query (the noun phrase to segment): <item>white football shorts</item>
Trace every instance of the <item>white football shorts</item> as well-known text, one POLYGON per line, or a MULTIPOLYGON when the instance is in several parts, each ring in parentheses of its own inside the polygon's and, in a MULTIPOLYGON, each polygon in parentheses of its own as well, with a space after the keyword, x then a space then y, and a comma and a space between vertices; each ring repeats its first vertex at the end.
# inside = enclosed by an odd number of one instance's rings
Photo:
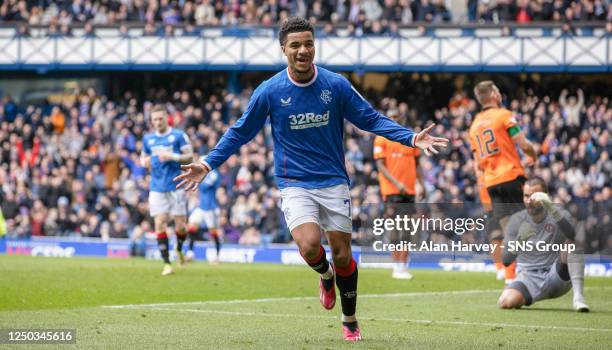
POLYGON ((180 190, 165 192, 149 192, 149 206, 150 214, 152 217, 163 214, 168 214, 172 216, 187 216, 187 199, 184 190, 180 190))
POLYGON ((336 231, 352 233, 351 203, 348 185, 342 184, 333 186, 319 189, 308 189, 297 187, 289 187, 281 189, 281 208, 284 214, 287 225, 291 231, 300 225, 309 222, 313 222, 317 224, 325 231, 336 231))
POLYGON ((219 209, 208 210, 204 210, 198 207, 191 214, 188 221, 190 225, 205 226, 208 230, 218 228, 218 223, 219 209))

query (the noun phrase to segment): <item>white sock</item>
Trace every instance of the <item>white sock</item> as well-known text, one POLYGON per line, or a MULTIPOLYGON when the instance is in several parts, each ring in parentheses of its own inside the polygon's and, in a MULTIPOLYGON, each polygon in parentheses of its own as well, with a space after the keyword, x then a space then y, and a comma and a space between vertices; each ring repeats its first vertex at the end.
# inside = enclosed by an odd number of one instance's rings
POLYGON ((343 323, 344 322, 350 322, 348 323, 356 322, 357 320, 355 316, 356 315, 348 316, 347 316, 343 314, 341 319, 343 323))
POLYGON ((584 271, 585 267, 584 256, 580 253, 573 253, 568 255, 568 269, 572 285, 573 295, 573 301, 584 301, 583 288, 584 290, 584 271))
POLYGON ((328 269, 328 270, 322 274, 321 275, 322 278, 326 280, 332 279, 334 276, 334 272, 332 267, 330 263, 328 269))
POLYGON ((398 263, 394 263, 393 266, 393 273, 395 273, 399 272, 400 268, 399 269, 398 263))

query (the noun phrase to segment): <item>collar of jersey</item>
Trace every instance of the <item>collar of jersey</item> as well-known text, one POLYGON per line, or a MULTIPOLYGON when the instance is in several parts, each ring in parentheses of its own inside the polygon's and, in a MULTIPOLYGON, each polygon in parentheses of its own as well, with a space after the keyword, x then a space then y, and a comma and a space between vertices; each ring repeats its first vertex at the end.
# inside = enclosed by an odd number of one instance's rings
POLYGON ((172 127, 168 127, 168 129, 165 133, 161 134, 160 133, 156 131, 155 134, 156 136, 161 137, 169 135, 172 131, 172 127))
POLYGON ((299 87, 306 87, 312 84, 316 81, 318 74, 318 70, 316 65, 313 65, 314 69, 314 74, 312 79, 308 82, 304 83, 300 83, 292 79, 292 78, 289 73, 289 68, 286 69, 287 76, 290 81, 295 85, 299 87))

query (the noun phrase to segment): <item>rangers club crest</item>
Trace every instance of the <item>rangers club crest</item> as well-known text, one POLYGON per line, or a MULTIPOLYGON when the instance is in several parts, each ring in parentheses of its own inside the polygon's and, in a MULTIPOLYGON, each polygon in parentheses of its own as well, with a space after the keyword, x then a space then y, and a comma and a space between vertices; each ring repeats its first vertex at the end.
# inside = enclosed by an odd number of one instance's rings
POLYGON ((331 102, 332 101, 331 92, 332 91, 326 90, 322 90, 321 93, 320 97, 325 104, 327 104, 331 102))

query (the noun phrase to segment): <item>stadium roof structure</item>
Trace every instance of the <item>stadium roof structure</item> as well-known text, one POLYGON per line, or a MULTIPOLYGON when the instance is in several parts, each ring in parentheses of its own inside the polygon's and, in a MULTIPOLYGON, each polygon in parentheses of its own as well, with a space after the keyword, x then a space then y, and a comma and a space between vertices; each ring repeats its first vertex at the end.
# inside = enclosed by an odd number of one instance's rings
MULTIPOLYGON (((609 35, 602 29, 584 31, 581 35, 568 36, 555 29, 522 28, 515 29, 512 36, 502 36, 500 28, 483 28, 479 29, 449 28, 428 29, 425 33, 415 28, 400 30, 396 36, 318 36, 316 63, 336 70, 364 72, 371 71, 478 72, 612 72, 612 49, 609 35)), ((29 36, 18 36, 0 28, 0 70, 10 71, 33 70, 41 72, 55 70, 198 70, 259 71, 278 70, 286 66, 273 29, 249 31, 228 31, 214 28, 203 30, 194 36, 143 36, 137 28, 122 36, 114 28, 98 29, 95 36, 61 36, 47 37, 34 32, 29 36)))

